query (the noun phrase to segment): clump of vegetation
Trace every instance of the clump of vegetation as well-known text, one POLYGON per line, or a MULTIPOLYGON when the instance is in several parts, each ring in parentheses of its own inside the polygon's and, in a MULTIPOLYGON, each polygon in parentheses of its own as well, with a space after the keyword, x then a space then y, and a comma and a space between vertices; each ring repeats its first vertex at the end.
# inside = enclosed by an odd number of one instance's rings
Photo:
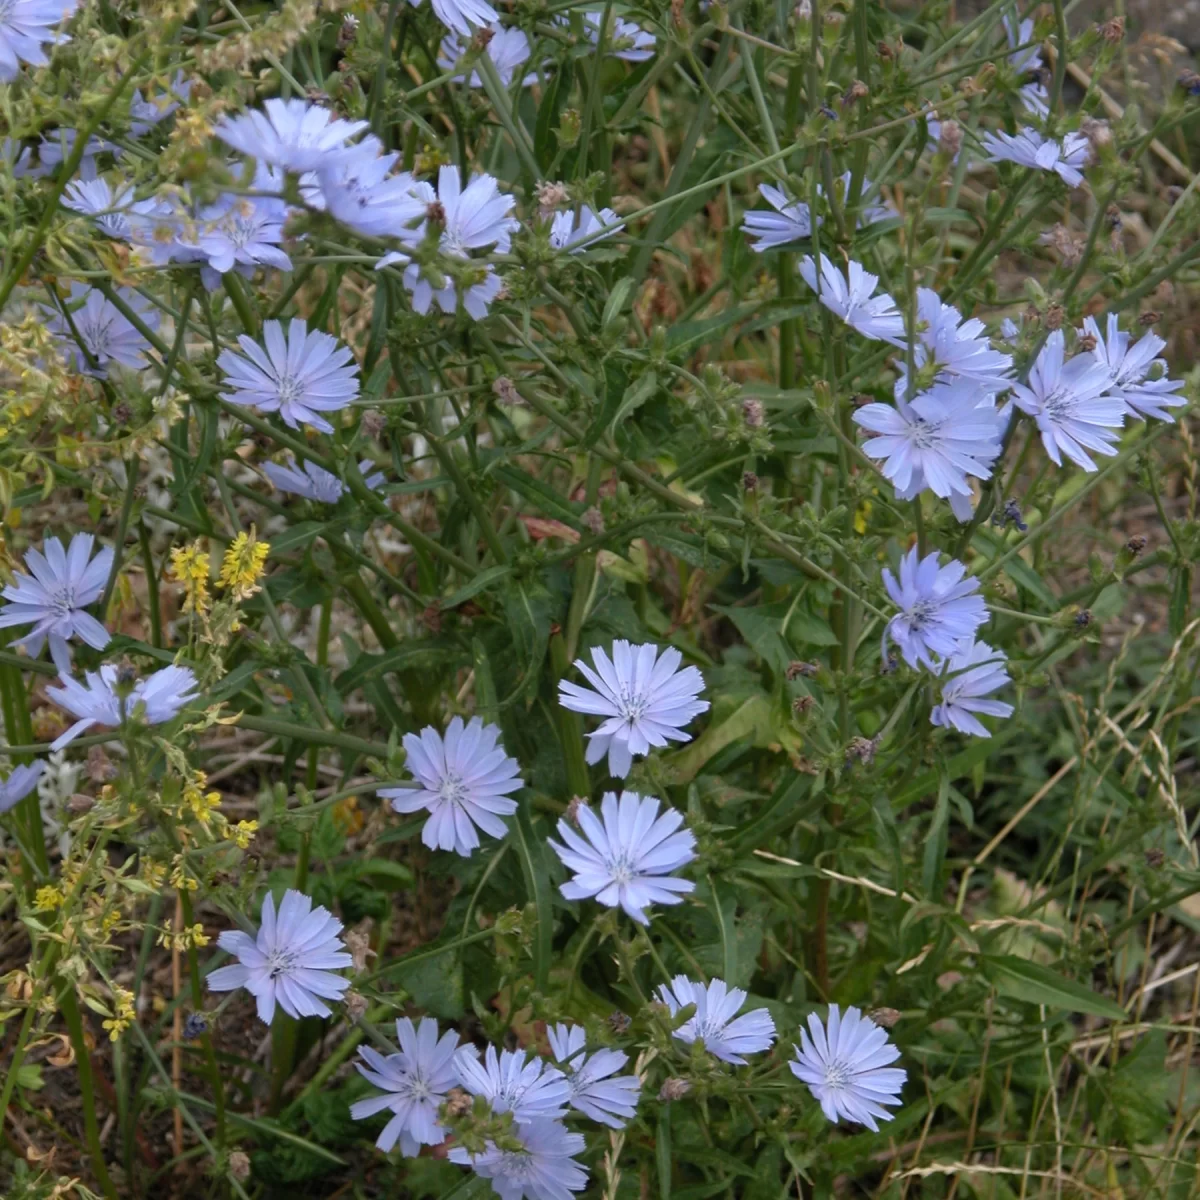
POLYGON ((1073 5, 880 6, 857 0, 335 2, 0 0, 0 490, 2 545, 0 871, 0 1178, 9 1197, 601 1197, 1189 1196, 1196 1190, 1197 858, 1197 477, 1190 307, 1200 219, 1190 158, 1200 77, 1152 82, 1119 14, 1085 20, 1073 5))

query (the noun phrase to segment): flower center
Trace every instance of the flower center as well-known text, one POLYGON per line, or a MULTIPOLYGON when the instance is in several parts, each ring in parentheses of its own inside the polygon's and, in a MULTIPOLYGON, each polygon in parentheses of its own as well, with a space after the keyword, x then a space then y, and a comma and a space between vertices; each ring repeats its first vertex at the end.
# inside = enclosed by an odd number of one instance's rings
POLYGON ((825 1074, 825 1086, 836 1091, 844 1090, 850 1083, 851 1073, 847 1065, 842 1060, 835 1060, 826 1067, 825 1074))
POLYGON ((291 973, 295 965, 295 956, 293 952, 276 948, 267 953, 267 966, 269 978, 273 980, 291 973))
POLYGON ((1043 410, 1045 414, 1053 419, 1058 419, 1069 414, 1072 408, 1073 395, 1069 388, 1061 386, 1052 391, 1043 401, 1043 410))
POLYGON ((461 234, 457 229, 447 228, 440 237, 440 249, 446 254, 461 258, 468 257, 467 250, 461 234))
MULTIPOLYGON (((49 606, 57 617, 67 617, 78 607, 76 589, 73 583, 67 582, 59 585, 50 595, 49 606)), ((1 5, 5 0, 0 0, 1 5)))
POLYGON ((281 406, 288 405, 295 403, 300 399, 303 393, 303 386, 300 380, 289 373, 285 372, 279 375, 277 383, 277 392, 281 406))
POLYGON ((77 331, 88 353, 97 360, 102 360, 107 354, 112 337, 115 313, 89 323, 82 321, 76 315, 75 322, 77 331))
POLYGON ((620 885, 625 885, 631 882, 637 874, 632 853, 624 850, 606 859, 606 867, 613 881, 620 885))
POLYGON ((455 805, 460 804, 467 796, 467 788, 465 782, 457 773, 449 772, 444 778, 437 793, 443 801, 455 805))
POLYGON ((517 1182, 525 1183, 533 1180, 536 1166, 534 1156, 526 1152, 516 1152, 506 1151, 502 1153, 499 1174, 505 1178, 517 1182))
POLYGON ((240 249, 257 240, 261 225, 257 215, 253 213, 246 215, 235 215, 230 219, 226 233, 229 240, 234 246, 240 249))
POLYGON ((433 1094, 427 1083, 418 1076, 410 1079, 407 1090, 410 1098, 415 1102, 419 1102, 431 1099, 433 1094))
POLYGON ((906 611, 905 615, 911 627, 915 630, 919 630, 930 622, 936 610, 936 605, 932 600, 923 599, 917 601, 906 611))
POLYGON ((616 701, 620 716, 630 725, 636 724, 644 715, 649 705, 648 697, 643 693, 635 693, 627 686, 622 686, 616 701))
POLYGON ((916 418, 910 427, 910 440, 914 448, 921 450, 931 449, 940 439, 940 424, 931 423, 921 418, 916 418))

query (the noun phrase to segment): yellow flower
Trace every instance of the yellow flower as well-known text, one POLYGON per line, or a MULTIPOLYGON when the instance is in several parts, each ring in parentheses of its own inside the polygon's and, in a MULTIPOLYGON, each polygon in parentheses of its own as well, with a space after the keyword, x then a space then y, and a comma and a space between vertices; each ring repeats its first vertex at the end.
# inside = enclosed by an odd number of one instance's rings
POLYGON ((210 941, 209 937, 205 934, 202 924, 196 923, 188 930, 190 945, 197 947, 204 947, 208 945, 210 941))
POLYGON ((248 533, 240 532, 226 551, 222 564, 219 579, 220 586, 230 590, 235 599, 244 600, 261 590, 258 582, 263 575, 265 562, 270 547, 268 543, 257 541, 254 525, 248 533))
POLYGON ((118 1041, 121 1035, 131 1022, 121 1017, 103 1020, 102 1024, 103 1028, 109 1032, 110 1041, 114 1042, 118 1041))
POLYGON ((38 888, 35 897, 35 911, 53 911, 63 904, 64 896, 57 887, 48 885, 38 888))
POLYGON ((870 515, 872 511, 872 503, 868 500, 863 500, 854 517, 854 528, 857 533, 861 534, 865 534, 867 526, 867 519, 870 515))
POLYGON ((231 830, 232 836, 238 848, 244 850, 248 848, 250 842, 258 828, 258 822, 254 820, 241 820, 231 830))
POLYGON ((177 889, 185 889, 189 891, 196 891, 199 885, 197 879, 190 875, 186 871, 183 855, 177 855, 173 861, 173 865, 170 877, 170 884, 177 889))
POLYGON ((204 791, 207 780, 206 774, 202 771, 195 771, 192 779, 184 785, 183 800, 200 822, 207 826, 213 814, 221 802, 221 794, 217 791, 204 791))
POLYGON ((133 993, 117 985, 113 990, 114 994, 113 998, 115 1011, 113 1018, 104 1020, 102 1024, 105 1029, 109 1031, 110 1040, 115 1042, 136 1017, 133 1002, 133 993))
POLYGON ((185 586, 185 597, 181 612, 207 613, 210 604, 209 591, 210 555, 200 549, 200 541, 195 541, 190 546, 176 548, 171 551, 171 567, 174 577, 185 586))

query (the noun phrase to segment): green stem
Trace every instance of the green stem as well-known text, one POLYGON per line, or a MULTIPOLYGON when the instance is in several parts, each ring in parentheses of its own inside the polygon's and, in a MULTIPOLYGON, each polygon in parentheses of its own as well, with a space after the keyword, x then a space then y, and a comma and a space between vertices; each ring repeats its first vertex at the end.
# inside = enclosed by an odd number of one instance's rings
MULTIPOLYGON (((223 1149, 225 1138, 225 1096, 223 1080, 216 1056, 211 1033, 207 1030, 200 1039, 206 1062, 206 1069, 213 1095, 215 1110, 215 1137, 217 1146, 223 1149)), ((187 954, 192 1009, 199 1011, 203 1006, 203 991, 197 950, 195 944, 189 944, 187 954)), ((190 929, 194 922, 194 913, 189 892, 184 887, 179 893, 185 926, 190 929)))
POLYGON ((508 556, 492 522, 478 496, 464 475, 450 450, 443 444, 433 427, 430 413, 427 409, 425 425, 425 436, 443 470, 450 476, 458 496, 468 507, 475 518, 481 534, 497 564, 507 564, 508 556))
MULTIPOLYGON (((32 743, 33 737, 31 718, 21 670, 16 666, 6 662, 0 665, 0 696, 10 756, 19 761, 31 762, 31 755, 17 751, 15 747, 32 743)), ((39 797, 36 788, 14 808, 14 819, 24 831, 24 838, 34 857, 34 870, 22 869, 22 877, 27 897, 32 899, 35 889, 35 875, 45 877, 50 869, 39 797)), ((0 638, 7 643, 8 631, 3 631, 0 638)))
POLYGON ((222 278, 222 283, 247 334, 253 338, 258 337, 259 321, 239 277, 233 272, 227 272, 222 278))
POLYGON ((135 76, 141 71, 149 56, 143 54, 129 68, 99 106, 85 129, 78 131, 72 151, 59 169, 39 221, 30 234, 27 246, 0 285, 0 312, 4 308, 13 290, 24 276, 39 250, 44 246, 46 231, 59 214, 59 200, 67 185, 74 177, 82 161, 87 144, 99 126, 104 122, 135 76))
POLYGON ((114 537, 114 555, 112 565, 99 606, 102 617, 106 617, 109 604, 119 576, 123 558, 125 541, 135 499, 141 460, 134 458, 126 461, 125 466, 127 479, 125 493, 116 531, 114 537))
POLYGON ((73 980, 65 980, 63 989, 58 998, 58 1005, 64 1017, 76 1060, 76 1071, 80 1090, 86 1141, 91 1159, 91 1170, 108 1200, 117 1200, 117 1193, 108 1172, 100 1139, 100 1128, 97 1116, 91 1059, 84 1032, 83 1020, 73 980))
MULTIPOLYGON (((331 747, 348 751, 353 754, 386 758, 389 752, 388 744, 368 741, 332 730, 328 730, 267 718, 244 714, 239 717, 238 723, 241 727, 299 741, 303 743, 331 747)), ((81 739, 72 745, 83 744, 81 739)))
POLYGON ((156 648, 163 648, 164 644, 160 603, 158 574, 154 562, 149 531, 143 520, 139 522, 139 540, 142 553, 147 587, 147 601, 151 631, 151 644, 156 648))
MULTIPOLYGON (((554 703, 552 710, 563 754, 568 786, 572 794, 587 798, 591 797, 591 781, 586 761, 580 720, 577 714, 566 709, 560 704, 554 703)), ((565 641, 561 633, 554 633, 550 639, 549 652, 553 686, 557 688, 559 680, 565 675, 569 665, 565 641)))

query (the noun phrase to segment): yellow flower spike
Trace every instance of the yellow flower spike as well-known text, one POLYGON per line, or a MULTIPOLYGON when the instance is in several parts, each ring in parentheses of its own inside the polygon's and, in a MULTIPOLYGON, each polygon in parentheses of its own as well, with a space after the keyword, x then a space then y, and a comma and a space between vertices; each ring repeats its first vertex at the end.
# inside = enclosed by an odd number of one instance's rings
POLYGON ((262 590, 259 581, 264 573, 265 563, 270 548, 269 543, 257 541, 255 527, 251 526, 250 533, 240 532, 227 549, 222 564, 219 579, 220 586, 229 590, 236 600, 243 600, 262 590))
POLYGON ((62 905, 64 900, 63 895, 57 887, 48 885, 38 888, 35 897, 35 911, 53 911, 62 905))
POLYGON ((210 555, 200 549, 201 542, 197 541, 186 547, 179 547, 171 550, 171 568, 174 578, 185 586, 185 597, 181 612, 193 612, 201 615, 206 614, 210 606, 209 588, 210 566, 210 555))

